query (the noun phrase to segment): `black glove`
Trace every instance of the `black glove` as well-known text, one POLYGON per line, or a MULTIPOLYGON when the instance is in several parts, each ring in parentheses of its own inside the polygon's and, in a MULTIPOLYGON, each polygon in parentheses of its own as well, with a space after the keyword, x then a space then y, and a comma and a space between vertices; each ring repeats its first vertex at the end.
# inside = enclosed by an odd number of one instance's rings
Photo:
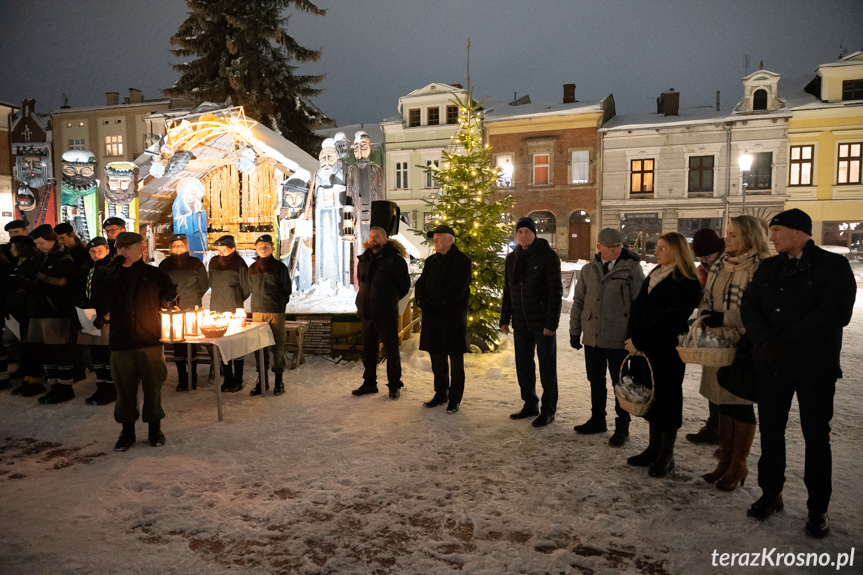
POLYGON ((579 336, 571 335, 570 338, 570 343, 571 347, 577 350, 578 350, 582 349, 582 345, 579 340, 579 336))
POLYGON ((704 310, 700 317, 702 324, 707 327, 716 328, 724 326, 724 312, 704 310))

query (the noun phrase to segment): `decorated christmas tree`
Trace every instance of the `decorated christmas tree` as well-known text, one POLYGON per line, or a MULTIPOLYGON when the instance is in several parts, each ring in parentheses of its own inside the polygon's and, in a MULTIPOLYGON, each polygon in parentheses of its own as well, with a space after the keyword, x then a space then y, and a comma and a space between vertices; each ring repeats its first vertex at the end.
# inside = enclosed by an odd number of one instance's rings
POLYGON ((494 350, 498 343, 498 328, 502 292, 504 285, 504 260, 502 256, 511 235, 511 197, 497 189, 501 171, 492 165, 491 148, 483 142, 481 121, 482 102, 475 102, 470 92, 465 100, 455 98, 459 109, 458 130, 454 137, 450 151, 444 150, 440 168, 433 166, 427 168, 438 181, 439 192, 433 200, 426 201, 431 207, 434 224, 447 224, 453 228, 459 249, 472 259, 472 279, 468 313, 468 327, 469 341, 483 349, 494 350))
POLYGON ((321 16, 327 13, 308 0, 249 0, 241 2, 226 2, 210 0, 186 0, 190 13, 170 42, 178 47, 171 52, 187 61, 173 67, 182 74, 174 86, 163 91, 167 96, 187 98, 196 104, 206 101, 221 104, 230 97, 232 105, 244 107, 246 115, 262 123, 309 152, 314 152, 320 141, 313 132, 323 118, 322 114, 308 99, 321 93, 313 86, 322 80, 322 76, 298 75, 294 62, 318 61, 321 51, 303 48, 287 32, 288 17, 283 13, 289 8, 321 16))

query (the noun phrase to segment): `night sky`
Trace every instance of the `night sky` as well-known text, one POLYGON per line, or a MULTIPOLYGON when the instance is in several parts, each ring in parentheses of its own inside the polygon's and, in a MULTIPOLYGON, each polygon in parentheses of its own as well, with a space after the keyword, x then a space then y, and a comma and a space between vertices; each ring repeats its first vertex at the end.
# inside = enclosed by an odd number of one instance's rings
MULTIPOLYGON (((681 92, 681 106, 714 105, 716 90, 721 90, 722 110, 729 111, 742 95, 745 53, 750 57, 750 73, 760 64, 787 80, 813 76, 817 65, 837 59, 841 44, 850 52, 863 49, 863 0, 719 0, 535 0, 531 1, 481 0, 321 0, 317 5, 328 10, 326 17, 292 14, 288 29, 302 45, 323 50, 321 61, 301 66, 301 73, 326 74, 315 104, 341 124, 378 121, 397 113, 397 98, 432 82, 467 84, 466 45, 470 37, 470 79, 476 95, 502 101, 529 94, 534 102, 560 102, 563 83, 576 83, 578 100, 598 100, 613 92, 618 114, 652 111, 658 94, 672 87, 681 92)), ((145 98, 154 99, 177 79, 169 39, 187 14, 183 0, 0 0, 0 101, 18 106, 23 98, 36 98, 39 113, 61 106, 63 92, 73 107, 103 105, 108 90, 127 95, 128 87, 143 89, 145 98)))

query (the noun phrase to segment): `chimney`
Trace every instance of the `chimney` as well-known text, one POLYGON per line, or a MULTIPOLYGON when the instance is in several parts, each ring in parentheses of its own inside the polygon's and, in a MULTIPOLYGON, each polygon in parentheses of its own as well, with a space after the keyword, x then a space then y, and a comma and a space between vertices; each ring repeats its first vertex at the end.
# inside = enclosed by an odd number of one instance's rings
POLYGON ((143 102, 143 95, 142 91, 134 88, 129 88, 129 100, 128 100, 130 104, 134 104, 143 102))
POLYGON ((659 98, 657 98, 657 113, 661 113, 665 116, 679 116, 679 92, 675 92, 672 87, 668 92, 663 92, 659 98))
POLYGON ((106 106, 115 106, 119 104, 119 92, 106 92, 106 106))
POLYGON ((572 103, 577 102, 575 95, 576 84, 572 83, 568 84, 563 84, 563 103, 572 103))

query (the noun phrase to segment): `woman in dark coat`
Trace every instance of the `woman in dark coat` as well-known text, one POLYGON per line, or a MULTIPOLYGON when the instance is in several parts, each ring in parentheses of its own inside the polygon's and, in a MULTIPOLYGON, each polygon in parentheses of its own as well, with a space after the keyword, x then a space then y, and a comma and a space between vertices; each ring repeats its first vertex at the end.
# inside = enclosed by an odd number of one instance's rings
POLYGON ((31 289, 40 265, 41 253, 37 250, 33 241, 28 235, 11 237, 10 243, 11 257, 8 281, 4 295, 6 312, 19 323, 20 371, 25 382, 11 391, 13 395, 33 396, 44 392, 43 377, 44 373, 39 352, 39 344, 27 342, 27 332, 30 318, 28 304, 29 290, 31 289))
MULTIPOLYGON (((236 250, 234 236, 226 235, 213 242, 219 255, 211 259, 209 263, 209 277, 211 289, 210 310, 218 313, 234 312, 239 308, 244 308, 244 301, 251 295, 251 287, 247 264, 236 250)), ((222 386, 222 391, 229 392, 239 392, 243 386, 243 376, 244 358, 231 360, 225 367, 225 380, 222 386)))
POLYGON ((420 349, 429 352, 434 376, 434 397, 423 404, 428 408, 448 403, 447 413, 457 413, 464 390, 464 353, 468 352, 467 335, 467 317, 471 275, 471 259, 456 247, 453 230, 447 226, 440 226, 427 234, 434 240, 435 253, 426 259, 422 273, 415 286, 416 302, 423 312, 420 349))
MULTIPOLYGON (((209 281, 207 271, 201 260, 190 255, 188 240, 185 234, 175 234, 170 240, 170 256, 162 261, 159 266, 177 286, 177 290, 179 297, 179 308, 186 310, 192 310, 202 307, 202 298, 209 288, 209 281)), ((175 362, 178 373, 178 384, 175 391, 189 391, 189 378, 186 361, 187 343, 173 344, 173 355, 180 360, 175 362)), ((196 389, 197 379, 197 346, 192 345, 192 389, 196 389)))
POLYGON ((626 463, 636 466, 649 466, 649 476, 664 477, 674 468, 673 451, 677 430, 681 427, 683 398, 682 385, 685 367, 676 350, 679 335, 688 331, 688 319, 699 302, 701 289, 691 251, 685 238, 680 233, 672 232, 660 236, 656 248, 657 265, 644 281, 639 295, 633 305, 628 328, 629 338, 624 346, 631 354, 639 350, 649 359, 653 372, 655 399, 645 417, 650 424, 649 445, 641 454, 629 458, 626 463))
POLYGON ((34 281, 30 288, 28 302, 30 317, 27 336, 29 342, 42 344, 45 374, 51 387, 48 393, 39 398, 39 402, 45 404, 61 403, 74 398, 73 386, 74 381, 73 330, 72 318, 75 317, 76 290, 74 284, 77 268, 71 257, 63 251, 56 234, 48 223, 36 228, 30 235, 37 247, 44 255, 34 281))

